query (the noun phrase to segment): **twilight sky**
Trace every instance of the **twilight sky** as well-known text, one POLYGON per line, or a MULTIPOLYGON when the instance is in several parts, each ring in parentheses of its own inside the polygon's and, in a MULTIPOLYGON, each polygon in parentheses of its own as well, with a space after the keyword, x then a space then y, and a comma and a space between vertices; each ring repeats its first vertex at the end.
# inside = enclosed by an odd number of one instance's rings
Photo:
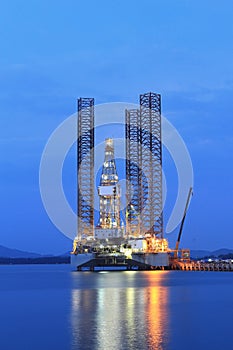
MULTIPOLYGON (((81 1, 16 0, 1 3, 0 18, 0 117, 0 245, 43 253, 61 253, 70 249, 70 242, 51 223, 44 209, 40 198, 38 177, 41 154, 49 136, 58 125, 76 110, 76 98, 80 96, 94 97, 96 103, 115 102, 127 102, 138 103, 138 94, 150 91, 162 93, 162 112, 181 134, 190 152, 194 170, 194 194, 183 232, 182 246, 194 249, 215 249, 225 247, 233 248, 233 182, 232 178, 233 162, 233 22, 233 3, 229 0, 215 1, 159 0, 81 1)), ((73 148, 69 154, 64 166, 64 188, 71 205, 75 208, 75 153, 73 148)), ((174 203, 177 189, 176 172, 171 160, 164 151, 164 170, 168 180, 168 201, 165 208, 165 222, 174 203)), ((168 237, 172 245, 177 235, 177 230, 168 237)))

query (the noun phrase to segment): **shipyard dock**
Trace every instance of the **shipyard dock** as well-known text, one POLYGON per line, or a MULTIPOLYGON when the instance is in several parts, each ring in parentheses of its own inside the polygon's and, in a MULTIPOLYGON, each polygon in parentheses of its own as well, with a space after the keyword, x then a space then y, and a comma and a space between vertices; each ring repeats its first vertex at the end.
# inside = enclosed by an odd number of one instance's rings
POLYGON ((170 269, 172 270, 193 271, 230 271, 228 272, 233 271, 233 260, 225 261, 220 261, 214 262, 216 261, 208 262, 190 260, 185 262, 179 261, 172 261, 170 265, 170 269))

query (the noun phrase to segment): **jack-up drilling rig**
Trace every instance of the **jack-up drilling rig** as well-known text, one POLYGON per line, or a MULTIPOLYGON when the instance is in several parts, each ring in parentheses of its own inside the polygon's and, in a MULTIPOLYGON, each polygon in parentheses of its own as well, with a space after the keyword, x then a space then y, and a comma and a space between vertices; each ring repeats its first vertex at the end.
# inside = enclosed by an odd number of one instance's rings
MULTIPOLYGON (((114 154, 114 141, 108 137, 105 141, 105 151, 100 182, 98 187, 99 205, 99 219, 96 228, 94 224, 94 166, 95 162, 94 145, 95 132, 94 98, 79 98, 78 103, 78 140, 77 144, 78 174, 78 231, 74 242, 71 263, 79 270, 95 270, 157 269, 169 268, 169 255, 170 251, 167 240, 163 237, 163 211, 162 188, 162 142, 161 119, 161 95, 152 92, 140 95, 140 105, 138 109, 126 109, 125 115, 126 167, 126 195, 127 203, 125 213, 121 213, 121 192, 114 154), (125 225, 122 225, 121 216, 125 215, 125 225)), ((175 254, 178 254, 180 238, 184 221, 182 225, 175 254)), ((187 212, 186 207, 184 218, 187 212)))

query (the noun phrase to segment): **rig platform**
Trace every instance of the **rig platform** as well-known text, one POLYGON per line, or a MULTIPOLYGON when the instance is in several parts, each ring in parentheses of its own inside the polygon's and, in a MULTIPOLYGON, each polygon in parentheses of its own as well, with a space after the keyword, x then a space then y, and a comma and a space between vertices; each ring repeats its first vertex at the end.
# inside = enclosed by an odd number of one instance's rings
POLYGON ((71 258, 71 263, 73 267, 79 271, 89 271, 112 270, 141 270, 168 269, 170 265, 167 240, 163 239, 157 239, 150 237, 134 239, 122 239, 122 243, 117 245, 113 240, 103 241, 93 241, 82 245, 78 240, 74 242, 74 247, 71 258))

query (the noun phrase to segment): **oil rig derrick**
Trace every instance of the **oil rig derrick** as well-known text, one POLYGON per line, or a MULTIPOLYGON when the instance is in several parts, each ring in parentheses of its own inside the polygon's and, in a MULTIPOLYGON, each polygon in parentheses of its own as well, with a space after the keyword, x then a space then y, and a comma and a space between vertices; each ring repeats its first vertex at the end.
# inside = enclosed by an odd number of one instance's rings
POLYGON ((122 236, 121 228, 120 215, 120 201, 121 193, 118 176, 116 168, 113 139, 107 138, 105 141, 105 153, 104 162, 102 168, 102 172, 100 182, 98 189, 99 201, 100 205, 99 212, 99 222, 96 228, 95 233, 95 239, 108 239, 120 237, 122 236))

